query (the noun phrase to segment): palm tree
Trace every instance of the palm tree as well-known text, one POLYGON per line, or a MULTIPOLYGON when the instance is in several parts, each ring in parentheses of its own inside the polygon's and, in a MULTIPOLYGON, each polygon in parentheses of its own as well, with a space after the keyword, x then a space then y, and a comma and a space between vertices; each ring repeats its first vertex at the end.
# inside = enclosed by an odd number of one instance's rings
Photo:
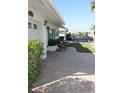
POLYGON ((91 5, 91 11, 94 11, 95 9, 95 0, 92 0, 91 5))
MULTIPOLYGON (((91 11, 94 12, 95 8, 95 0, 92 0, 91 5, 91 11)), ((95 25, 92 24, 91 30, 94 30, 94 36, 95 34, 95 25)))
POLYGON ((94 36, 95 34, 95 25, 92 24, 92 27, 90 29, 94 31, 94 36))

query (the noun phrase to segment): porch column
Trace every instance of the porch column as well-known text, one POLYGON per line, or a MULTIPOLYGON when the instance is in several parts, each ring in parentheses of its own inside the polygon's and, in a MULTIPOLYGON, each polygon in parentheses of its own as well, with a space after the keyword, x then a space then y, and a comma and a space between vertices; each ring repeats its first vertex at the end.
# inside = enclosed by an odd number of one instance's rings
POLYGON ((44 60, 47 56, 47 52, 48 40, 48 33, 46 28, 47 27, 43 25, 43 42, 44 50, 44 54, 43 58, 44 60))

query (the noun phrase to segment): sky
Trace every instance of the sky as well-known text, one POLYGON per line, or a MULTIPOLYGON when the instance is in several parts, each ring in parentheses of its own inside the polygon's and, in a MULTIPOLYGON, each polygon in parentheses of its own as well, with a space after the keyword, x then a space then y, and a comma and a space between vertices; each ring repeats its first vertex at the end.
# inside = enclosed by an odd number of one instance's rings
POLYGON ((91 11, 90 4, 91 6, 91 0, 54 0, 55 5, 57 6, 60 12, 63 17, 67 27, 68 27, 69 31, 74 32, 79 32, 79 31, 81 32, 92 31, 90 30, 91 24, 95 24, 95 13, 91 11))

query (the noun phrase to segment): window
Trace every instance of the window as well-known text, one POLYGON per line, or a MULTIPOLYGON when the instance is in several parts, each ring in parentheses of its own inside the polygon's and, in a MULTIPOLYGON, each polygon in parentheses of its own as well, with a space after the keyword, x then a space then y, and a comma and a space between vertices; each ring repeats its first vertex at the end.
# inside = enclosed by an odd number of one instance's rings
POLYGON ((32 17, 34 16, 33 12, 32 11, 28 11, 28 15, 32 17))
POLYGON ((35 24, 33 24, 33 27, 36 31, 37 29, 37 25, 35 24))
POLYGON ((30 23, 28 23, 28 28, 31 29, 32 28, 32 24, 30 23))

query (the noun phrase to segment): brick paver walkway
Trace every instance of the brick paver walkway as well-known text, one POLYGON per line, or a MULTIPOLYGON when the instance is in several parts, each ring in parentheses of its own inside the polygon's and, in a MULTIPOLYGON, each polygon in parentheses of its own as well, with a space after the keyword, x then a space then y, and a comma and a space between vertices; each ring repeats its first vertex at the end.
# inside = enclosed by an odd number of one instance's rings
POLYGON ((50 52, 48 53, 48 57, 45 61, 43 71, 40 76, 37 83, 35 84, 33 89, 31 90, 36 91, 31 93, 95 93, 95 86, 94 82, 95 72, 95 55, 91 53, 78 53, 75 48, 70 47, 65 50, 67 51, 62 51, 50 52))

